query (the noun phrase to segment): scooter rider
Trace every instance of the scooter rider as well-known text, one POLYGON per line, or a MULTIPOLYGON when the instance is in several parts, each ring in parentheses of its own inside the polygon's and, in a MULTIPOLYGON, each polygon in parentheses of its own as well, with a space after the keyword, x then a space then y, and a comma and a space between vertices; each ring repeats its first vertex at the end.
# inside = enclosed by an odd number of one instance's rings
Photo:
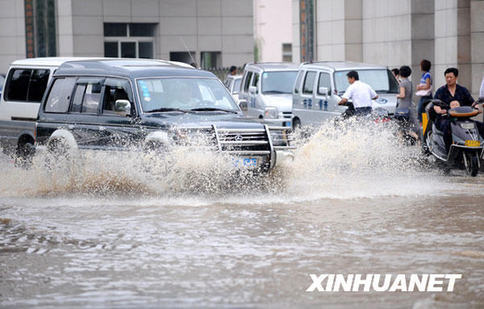
POLYGON ((355 115, 359 116, 371 114, 372 110, 372 100, 379 98, 377 94, 368 84, 359 81, 359 77, 358 72, 354 71, 349 71, 347 75, 348 82, 350 85, 346 90, 341 99, 338 103, 338 105, 345 105, 349 99, 352 99, 355 110, 355 115))
POLYGON ((447 111, 450 107, 450 103, 453 101, 458 101, 461 106, 471 106, 475 107, 477 103, 475 101, 467 89, 457 83, 458 69, 452 67, 445 70, 444 75, 446 80, 446 84, 438 89, 435 94, 434 98, 443 102, 443 106, 434 105, 434 110, 438 116, 435 123, 438 129, 443 132, 447 151, 448 150, 452 141, 450 126, 451 120, 441 116, 447 114, 447 111))

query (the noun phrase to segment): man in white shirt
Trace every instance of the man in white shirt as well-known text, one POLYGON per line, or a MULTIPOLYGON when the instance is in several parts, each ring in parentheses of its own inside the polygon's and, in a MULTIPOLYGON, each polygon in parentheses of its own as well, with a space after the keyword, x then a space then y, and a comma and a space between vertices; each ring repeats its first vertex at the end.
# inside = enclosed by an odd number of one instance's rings
POLYGON ((354 71, 347 72, 348 81, 350 85, 346 90, 341 100, 338 104, 340 105, 344 105, 351 99, 355 108, 355 115, 366 115, 372 113, 372 100, 379 98, 377 94, 368 84, 359 81, 359 77, 358 72, 354 71))

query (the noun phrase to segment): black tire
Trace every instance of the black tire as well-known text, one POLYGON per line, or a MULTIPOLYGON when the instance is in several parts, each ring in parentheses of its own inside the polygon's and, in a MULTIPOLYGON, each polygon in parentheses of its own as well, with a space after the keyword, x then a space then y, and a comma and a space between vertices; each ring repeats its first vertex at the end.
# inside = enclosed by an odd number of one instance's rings
POLYGON ((467 165, 466 163, 465 166, 467 174, 473 177, 477 176, 479 169, 479 158, 477 153, 465 153, 467 165))
POLYGON ((430 149, 430 145, 432 137, 432 133, 431 131, 427 131, 425 134, 425 138, 423 139, 421 143, 422 153, 426 155, 430 155, 431 154, 430 149))
POLYGON ((301 129, 301 123, 299 119, 298 118, 294 118, 292 122, 292 129, 294 130, 301 129))

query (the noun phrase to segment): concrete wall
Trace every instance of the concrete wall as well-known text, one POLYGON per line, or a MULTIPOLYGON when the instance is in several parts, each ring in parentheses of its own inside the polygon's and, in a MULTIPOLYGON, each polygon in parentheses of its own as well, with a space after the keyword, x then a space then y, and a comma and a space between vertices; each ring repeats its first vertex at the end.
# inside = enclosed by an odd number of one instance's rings
MULTIPOLYGON (((292 43, 293 39, 292 30, 293 32, 292 11, 293 0, 254 0, 254 11, 255 29, 254 33, 256 42, 258 42, 259 46, 260 62, 279 62, 283 60, 282 45, 284 43, 292 43)), ((299 58, 294 60, 299 61, 299 58)))
MULTIPOLYGON (((67 16, 59 20, 59 29, 67 23, 66 33, 70 31, 71 22, 73 36, 71 45, 68 37, 59 41, 59 56, 104 56, 103 22, 122 22, 131 23, 142 22, 155 23, 159 24, 155 42, 155 58, 169 59, 170 52, 184 52, 188 49, 196 52, 196 61, 200 62, 200 53, 206 51, 222 51, 222 66, 239 65, 253 60, 252 0, 118 0, 60 0, 72 5, 72 19, 67 16)), ((59 5, 59 16, 63 10, 59 5)))
MULTIPOLYGON (((154 45, 154 57, 168 59, 171 51, 184 52, 188 49, 196 52, 196 61, 200 62, 200 52, 222 52, 222 66, 239 65, 253 61, 253 0, 56 0, 57 34, 57 56, 104 56, 104 45, 103 22, 135 23, 145 22, 158 24, 154 45)), ((0 0, 0 38, 3 46, 0 50, 0 72, 6 72, 9 63, 16 59, 25 58, 25 37, 24 0, 0 0)))
POLYGON ((470 26, 471 46, 471 56, 472 64, 471 62, 472 82, 472 91, 474 98, 478 97, 481 82, 484 77, 484 1, 479 1, 471 1, 470 5, 470 10, 471 22, 470 26))
POLYGON ((345 60, 345 52, 345 1, 337 0, 320 0, 316 2, 316 12, 315 16, 316 28, 316 45, 316 56, 318 60, 345 60))
POLYGON ((0 0, 0 40, 1 44, 0 49, 0 73, 6 74, 10 63, 15 60, 25 58, 26 54, 25 34, 24 1, 22 0, 0 0))
POLYGON ((386 65, 393 67, 411 63, 411 9, 410 0, 363 0, 362 4, 363 28, 363 61, 365 62, 386 65))
POLYGON ((443 1, 435 0, 435 82, 436 86, 442 85, 446 82, 443 74, 446 68, 453 66, 459 68, 459 83, 467 86, 471 86, 470 31, 470 0, 453 0, 443 1))
POLYGON ((296 63, 300 61, 300 47, 301 49, 300 40, 300 34, 299 23, 300 19, 299 12, 299 0, 292 0, 292 34, 293 38, 292 43, 292 50, 293 62, 297 62, 296 63))

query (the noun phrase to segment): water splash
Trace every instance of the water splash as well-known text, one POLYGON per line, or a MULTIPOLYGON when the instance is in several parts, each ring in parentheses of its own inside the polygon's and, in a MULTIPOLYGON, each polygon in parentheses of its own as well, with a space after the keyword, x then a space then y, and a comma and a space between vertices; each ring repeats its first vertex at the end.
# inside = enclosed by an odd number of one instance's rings
POLYGON ((436 185, 443 187, 446 183, 422 163, 419 147, 406 147, 397 137, 395 127, 369 122, 362 123, 356 120, 350 120, 341 124, 327 123, 317 129, 311 137, 299 139, 294 159, 281 162, 276 169, 267 175, 255 175, 249 170, 240 170, 235 167, 230 157, 225 154, 200 150, 192 145, 171 147, 162 154, 157 152, 141 153, 136 151, 116 152, 83 151, 67 160, 55 157, 56 168, 46 167, 46 153, 35 156, 33 166, 27 170, 15 167, 9 157, 1 156, 0 161, 4 175, 0 181, 0 196, 60 196, 74 194, 100 196, 138 196, 170 198, 180 196, 198 195, 203 198, 214 198, 220 201, 243 198, 244 202, 300 201, 327 198, 354 198, 430 194, 436 185))

